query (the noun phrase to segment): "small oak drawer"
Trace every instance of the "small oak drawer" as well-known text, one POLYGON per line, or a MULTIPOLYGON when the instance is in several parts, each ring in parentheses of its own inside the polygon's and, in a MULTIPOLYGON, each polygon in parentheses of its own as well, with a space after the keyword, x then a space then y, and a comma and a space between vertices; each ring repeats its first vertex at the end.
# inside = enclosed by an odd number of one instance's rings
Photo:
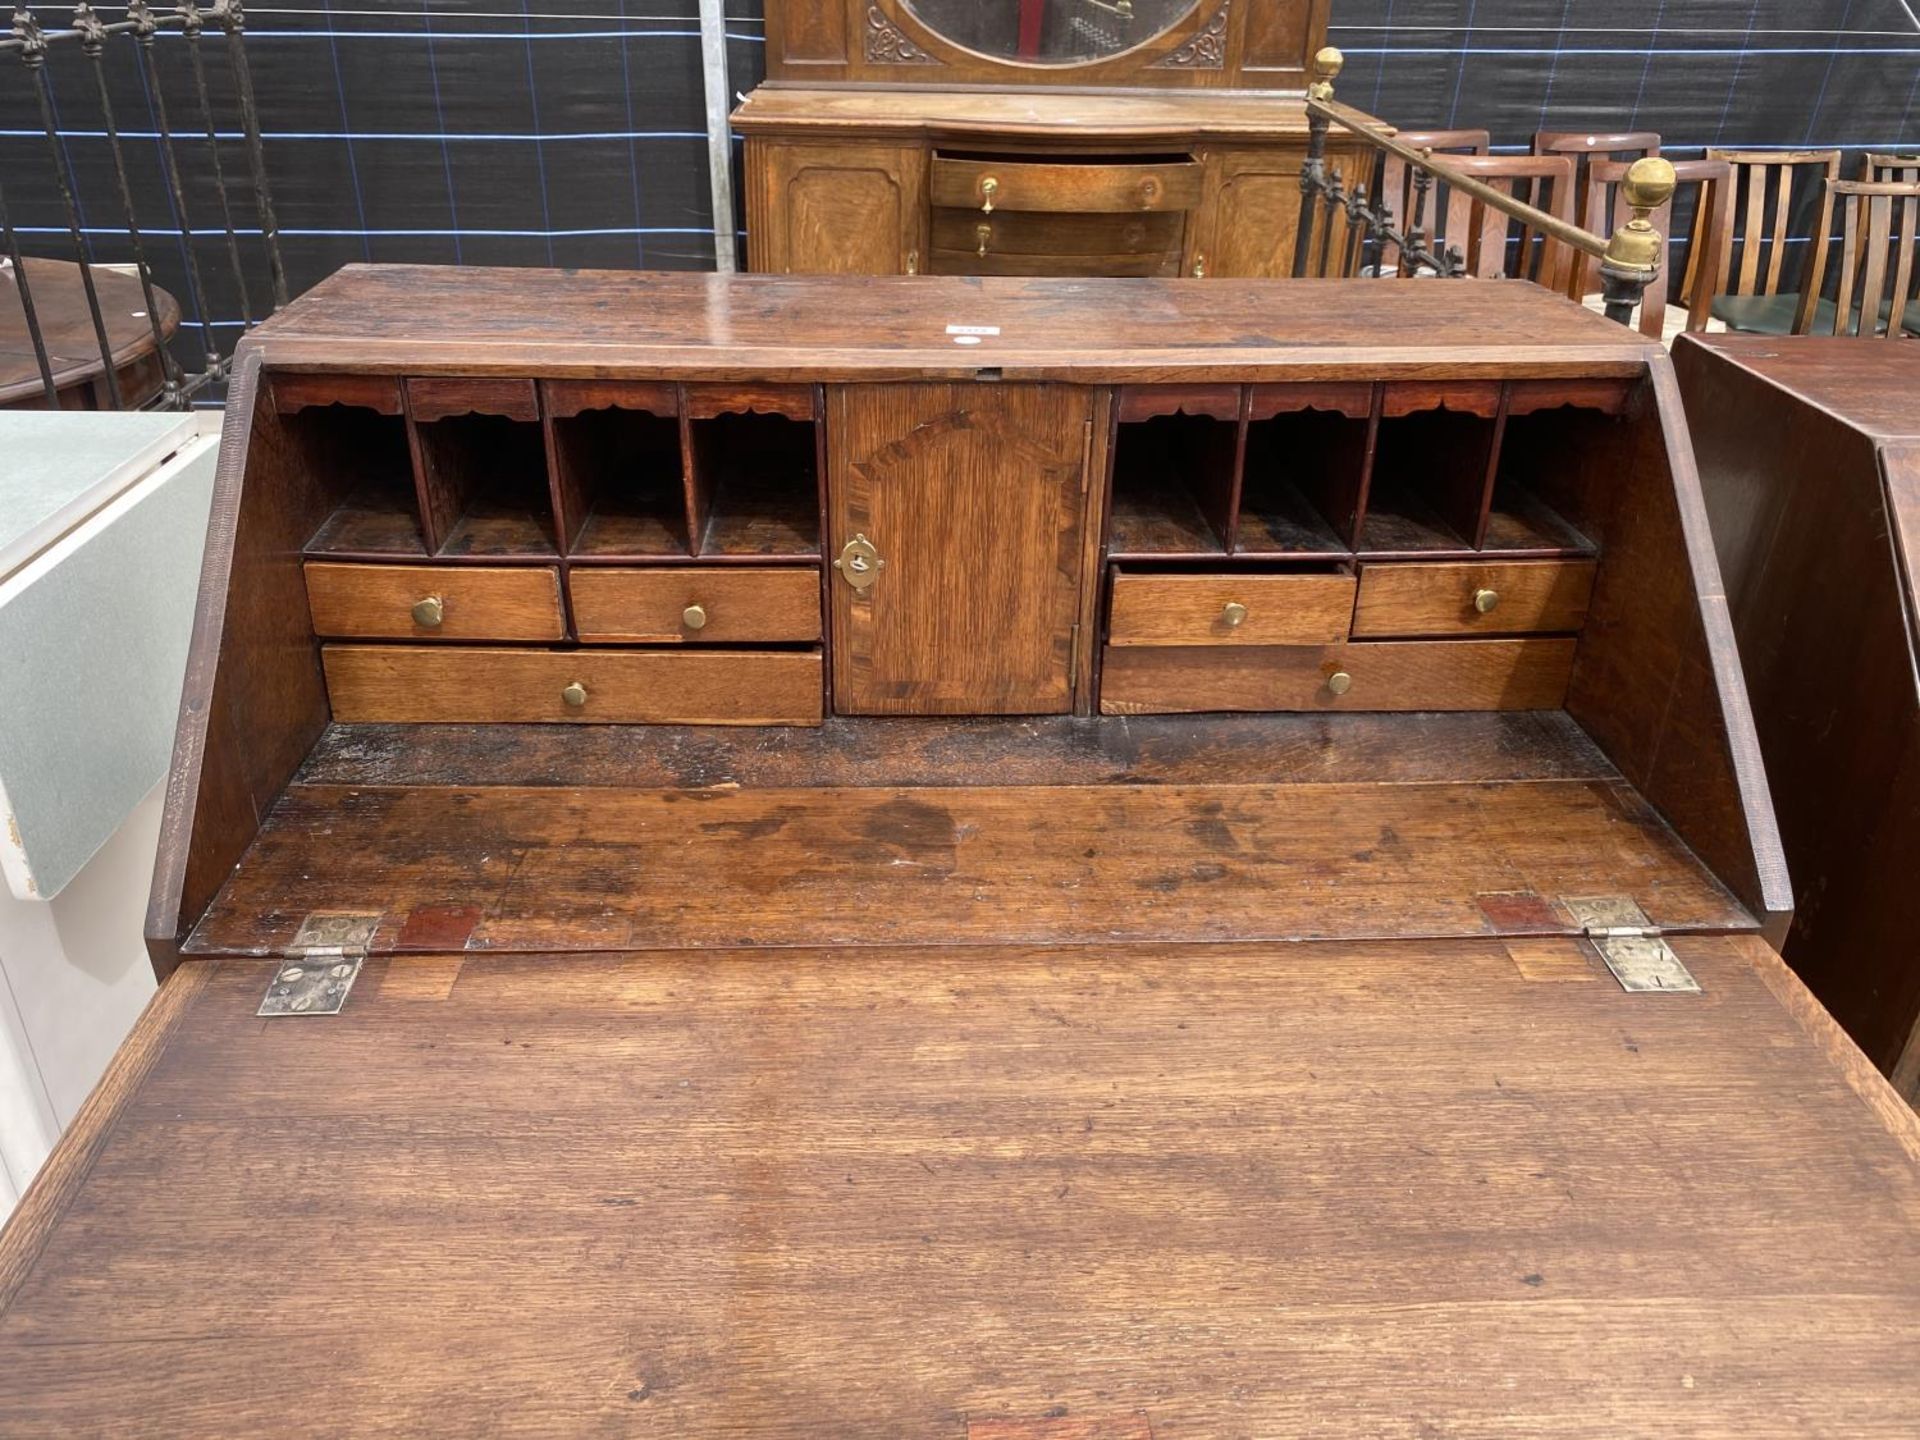
POLYGON ((1195 647, 1109 647, 1104 654, 1100 709, 1109 714, 1238 711, 1457 711, 1557 709, 1563 704, 1576 643, 1573 638, 1377 642, 1339 646, 1272 646, 1235 650, 1195 647))
POLYGON ((554 567, 383 565, 307 562, 304 570, 314 633, 324 637, 459 640, 548 641, 566 638, 558 575, 554 567))
POLYGON ((1352 633, 1356 638, 1576 632, 1583 626, 1597 568, 1593 560, 1547 560, 1366 564, 1361 567, 1352 633))
POLYGON ((1178 161, 1156 164, 1101 163, 1034 163, 936 157, 931 164, 931 204, 941 207, 958 207, 988 214, 1000 211, 1105 212, 1188 210, 1198 206, 1202 188, 1202 165, 1178 161))
POLYGON ((820 652, 588 650, 558 651, 463 647, 327 646, 322 653, 334 721, 345 723, 647 723, 761 725, 818 725, 824 711, 820 652))
POLYGON ((1336 643, 1346 638, 1353 613, 1356 582, 1352 574, 1143 574, 1120 571, 1114 574, 1108 639, 1112 646, 1313 645, 1336 643))
POLYGON ((679 567, 648 569, 602 569, 576 566, 569 579, 578 636, 582 642, 714 643, 819 641, 822 633, 820 576, 814 568, 679 567))

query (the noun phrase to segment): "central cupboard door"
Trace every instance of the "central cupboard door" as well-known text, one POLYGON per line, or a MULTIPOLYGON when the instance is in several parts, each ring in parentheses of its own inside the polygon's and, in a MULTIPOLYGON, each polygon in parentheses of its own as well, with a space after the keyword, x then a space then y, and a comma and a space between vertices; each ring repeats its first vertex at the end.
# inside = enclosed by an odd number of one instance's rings
POLYGON ((1091 443, 1092 391, 1076 386, 971 383, 850 386, 830 390, 828 436, 834 709, 844 714, 982 714, 1061 713, 1070 711, 1091 443))

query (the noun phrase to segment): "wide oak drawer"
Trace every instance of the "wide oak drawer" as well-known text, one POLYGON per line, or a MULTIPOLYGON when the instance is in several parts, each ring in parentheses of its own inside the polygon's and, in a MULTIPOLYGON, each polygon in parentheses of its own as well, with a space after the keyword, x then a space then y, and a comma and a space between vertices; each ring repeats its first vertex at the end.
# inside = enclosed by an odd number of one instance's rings
POLYGON ((1227 711, 1455 711, 1557 709, 1562 706, 1577 641, 1565 638, 1366 643, 1340 646, 1273 646, 1231 650, 1209 647, 1107 647, 1101 682, 1101 710, 1110 714, 1227 711))
POLYGON ((1121 572, 1114 574, 1108 638, 1113 646, 1312 645, 1336 643, 1347 636, 1353 612, 1356 582, 1352 574, 1144 574, 1121 572))
POLYGON ((565 639, 566 631, 556 567, 391 565, 307 562, 305 574, 313 631, 323 637, 404 639, 542 641, 565 639))
POLYGON ((1193 209, 1200 201, 1203 166, 1192 162, 1143 163, 1033 163, 936 157, 931 164, 931 203, 935 206, 961 207, 988 215, 1000 211, 1119 212, 1193 209))
POLYGON ((650 569, 600 569, 575 566, 569 578, 578 638, 584 642, 714 643, 816 641, 821 637, 821 582, 816 568, 681 567, 650 569))
POLYGON ((979 260, 997 256, 1042 257, 1101 257, 1127 255, 1157 258, 1169 252, 1177 256, 1184 240, 1185 216, 1179 212, 1151 213, 1058 213, 1010 211, 982 214, 976 206, 969 208, 939 208, 932 212, 931 237, 934 253, 951 252, 979 260))
POLYGON ((654 723, 761 725, 817 725, 824 709, 820 652, 529 650, 459 647, 327 646, 322 653, 334 720, 343 723, 654 723))
POLYGON ((1366 564, 1361 567, 1352 633, 1356 638, 1443 636, 1474 633, 1507 634, 1578 631, 1584 623, 1597 568, 1593 560, 1545 560, 1366 564))

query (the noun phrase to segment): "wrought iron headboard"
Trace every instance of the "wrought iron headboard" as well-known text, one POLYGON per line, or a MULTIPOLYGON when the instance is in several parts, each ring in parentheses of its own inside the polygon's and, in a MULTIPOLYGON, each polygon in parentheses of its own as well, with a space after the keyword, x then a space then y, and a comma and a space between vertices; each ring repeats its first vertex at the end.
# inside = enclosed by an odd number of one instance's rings
MULTIPOLYGON (((87 60, 109 149, 125 228, 163 374, 163 386, 148 404, 156 408, 185 408, 197 392, 224 379, 226 360, 215 337, 209 302, 189 214, 179 158, 154 53, 155 36, 166 29, 183 35, 190 61, 199 131, 193 142, 207 146, 232 278, 238 294, 243 326, 257 320, 247 286, 201 42, 210 30, 219 33, 229 61, 246 154, 249 183, 271 271, 271 309, 287 303, 288 294, 251 75, 245 52, 243 0, 182 0, 164 11, 143 0, 129 0, 122 20, 107 22, 88 0, 79 0, 69 28, 45 29, 26 3, 14 4, 9 32, 0 36, 0 70, 10 58, 18 63, 35 92, 42 129, 102 361, 106 393, 114 409, 125 404, 81 220, 77 178, 63 145, 47 63, 55 50, 75 47, 87 60), (203 358, 198 368, 187 370, 170 351, 139 220, 105 66, 109 47, 122 36, 135 48, 157 126, 160 161, 183 242, 187 295, 201 333, 203 358)), ((61 404, 48 344, 34 304, 28 271, 4 192, 0 188, 0 239, 12 267, 26 326, 49 407, 61 404)))

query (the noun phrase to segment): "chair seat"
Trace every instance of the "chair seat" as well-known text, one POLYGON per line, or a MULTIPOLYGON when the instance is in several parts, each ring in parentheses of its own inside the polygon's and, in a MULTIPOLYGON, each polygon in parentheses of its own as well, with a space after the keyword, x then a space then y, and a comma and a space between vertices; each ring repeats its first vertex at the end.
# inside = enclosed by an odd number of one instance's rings
MULTIPOLYGON (((1719 295, 1714 298, 1709 309, 1713 317, 1724 322, 1729 330, 1776 335, 1791 334, 1800 297, 1798 292, 1760 296, 1719 295)), ((1835 302, 1823 298, 1817 301, 1811 334, 1832 335, 1835 322, 1835 302)), ((1903 316, 1902 330, 1920 338, 1920 302, 1910 301, 1903 316)), ((1891 302, 1883 302, 1879 313, 1880 324, 1883 329, 1891 313, 1891 302)))
MULTIPOLYGON (((1710 313, 1734 331, 1779 335, 1792 335, 1800 297, 1798 292, 1763 295, 1716 295, 1711 302, 1710 313)), ((1835 316, 1835 305, 1822 297, 1817 303, 1813 326, 1816 333, 1831 333, 1835 316)))

